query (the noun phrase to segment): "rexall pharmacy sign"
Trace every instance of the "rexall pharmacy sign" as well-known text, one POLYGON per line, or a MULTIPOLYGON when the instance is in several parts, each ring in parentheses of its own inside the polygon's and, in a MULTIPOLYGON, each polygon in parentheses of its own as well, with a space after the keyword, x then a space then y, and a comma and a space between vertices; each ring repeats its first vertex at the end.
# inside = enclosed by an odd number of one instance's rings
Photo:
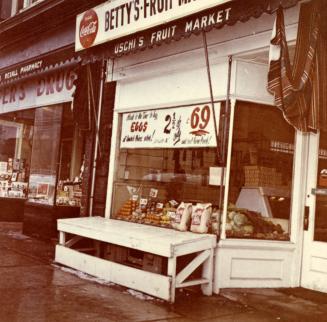
MULTIPOLYGON (((230 0, 115 0, 108 1, 100 5, 77 16, 76 25, 76 30, 75 49, 77 51, 109 41, 123 37, 128 35, 182 18, 192 14, 232 1, 230 0)), ((223 18, 228 20, 228 16, 223 18)))

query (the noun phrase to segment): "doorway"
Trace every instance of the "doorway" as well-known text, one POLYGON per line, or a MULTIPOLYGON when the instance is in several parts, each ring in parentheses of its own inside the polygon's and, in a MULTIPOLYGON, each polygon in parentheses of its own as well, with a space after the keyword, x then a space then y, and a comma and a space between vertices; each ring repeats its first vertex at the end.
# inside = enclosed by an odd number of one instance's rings
POLYGON ((311 133, 309 137, 308 172, 307 182, 306 209, 304 219, 303 259, 301 282, 301 286, 318 291, 327 292, 327 132, 321 132, 317 134, 311 133))

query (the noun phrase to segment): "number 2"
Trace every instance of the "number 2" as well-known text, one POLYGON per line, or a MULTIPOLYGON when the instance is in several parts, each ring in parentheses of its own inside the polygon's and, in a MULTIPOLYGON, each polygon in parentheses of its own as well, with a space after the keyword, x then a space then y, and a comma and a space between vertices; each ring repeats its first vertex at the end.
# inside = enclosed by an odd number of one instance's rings
POLYGON ((164 129, 164 133, 169 134, 170 134, 171 130, 171 128, 169 128, 169 127, 171 123, 172 118, 171 117, 168 113, 165 118, 165 121, 168 122, 165 127, 164 129))

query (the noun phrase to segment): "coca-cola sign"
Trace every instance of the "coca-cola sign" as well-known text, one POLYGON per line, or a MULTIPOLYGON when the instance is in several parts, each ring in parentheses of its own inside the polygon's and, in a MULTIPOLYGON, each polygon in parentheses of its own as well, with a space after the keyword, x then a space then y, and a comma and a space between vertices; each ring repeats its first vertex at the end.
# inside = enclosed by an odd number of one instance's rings
POLYGON ((81 45, 85 48, 89 48, 94 42, 97 35, 99 22, 98 21, 98 17, 95 11, 91 9, 84 13, 84 14, 80 23, 79 32, 79 38, 81 45))

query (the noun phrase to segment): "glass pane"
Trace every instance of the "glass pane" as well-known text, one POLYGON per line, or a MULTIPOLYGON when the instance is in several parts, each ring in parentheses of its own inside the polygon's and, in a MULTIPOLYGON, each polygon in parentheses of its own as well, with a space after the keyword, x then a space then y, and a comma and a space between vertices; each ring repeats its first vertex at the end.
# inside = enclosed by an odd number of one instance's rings
POLYGON ((233 138, 231 172, 229 198, 229 206, 226 229, 226 236, 234 238, 245 238, 289 240, 289 222, 291 209, 291 194, 295 131, 283 118, 282 113, 275 107, 241 102, 236 105, 233 138))
POLYGON ((29 185, 29 201, 36 202, 44 204, 53 205, 54 201, 56 178, 57 173, 60 138, 62 115, 62 105, 57 105, 55 106, 39 108, 35 110, 34 135, 33 140, 32 155, 29 185))
POLYGON ((19 143, 20 132, 21 128, 19 124, 14 122, 11 122, 0 120, 0 161, 3 162, 7 162, 9 158, 13 159, 16 155, 16 149, 19 143))
POLYGON ((218 165, 214 116, 219 127, 220 103, 214 105, 215 110, 208 104, 126 113, 122 114, 120 120, 120 144, 116 160, 112 213, 114 218, 182 230, 189 230, 202 233, 216 231, 217 227, 217 211, 220 199, 221 169, 218 165))
MULTIPOLYGON (((314 235, 314 241, 322 241, 327 242, 327 196, 323 195, 317 195, 316 198, 315 226, 314 235)), ((327 189, 327 132, 321 132, 320 135, 319 152, 318 171, 317 176, 318 174, 318 187, 323 189, 327 189)))
POLYGON ((60 146, 59 159, 59 168, 57 189, 56 204, 59 206, 80 206, 82 191, 82 177, 81 172, 84 150, 84 134, 76 128, 74 127, 73 116, 70 106, 65 106, 63 112, 63 117, 60 146))
POLYGON ((17 0, 17 12, 18 12, 22 9, 24 8, 24 0, 17 0))
POLYGON ((33 135, 34 111, 32 110, 5 114, 1 116, 0 123, 0 197, 22 198, 26 198, 27 194, 27 185, 29 173, 32 141, 33 135))
POLYGON ((198 203, 211 203, 213 212, 218 207, 219 193, 219 186, 209 184, 210 176, 210 170, 217 167, 216 148, 204 148, 190 149, 121 149, 118 157, 114 195, 113 213, 116 218, 129 220, 137 220, 139 222, 170 227, 170 218, 162 218, 162 212, 169 211, 174 212, 178 206, 183 202, 195 205, 198 203), (136 214, 134 219, 133 218, 133 208, 128 208, 134 195, 139 208, 141 208, 140 200, 145 198, 146 202, 142 210, 144 215, 139 218, 136 214))

